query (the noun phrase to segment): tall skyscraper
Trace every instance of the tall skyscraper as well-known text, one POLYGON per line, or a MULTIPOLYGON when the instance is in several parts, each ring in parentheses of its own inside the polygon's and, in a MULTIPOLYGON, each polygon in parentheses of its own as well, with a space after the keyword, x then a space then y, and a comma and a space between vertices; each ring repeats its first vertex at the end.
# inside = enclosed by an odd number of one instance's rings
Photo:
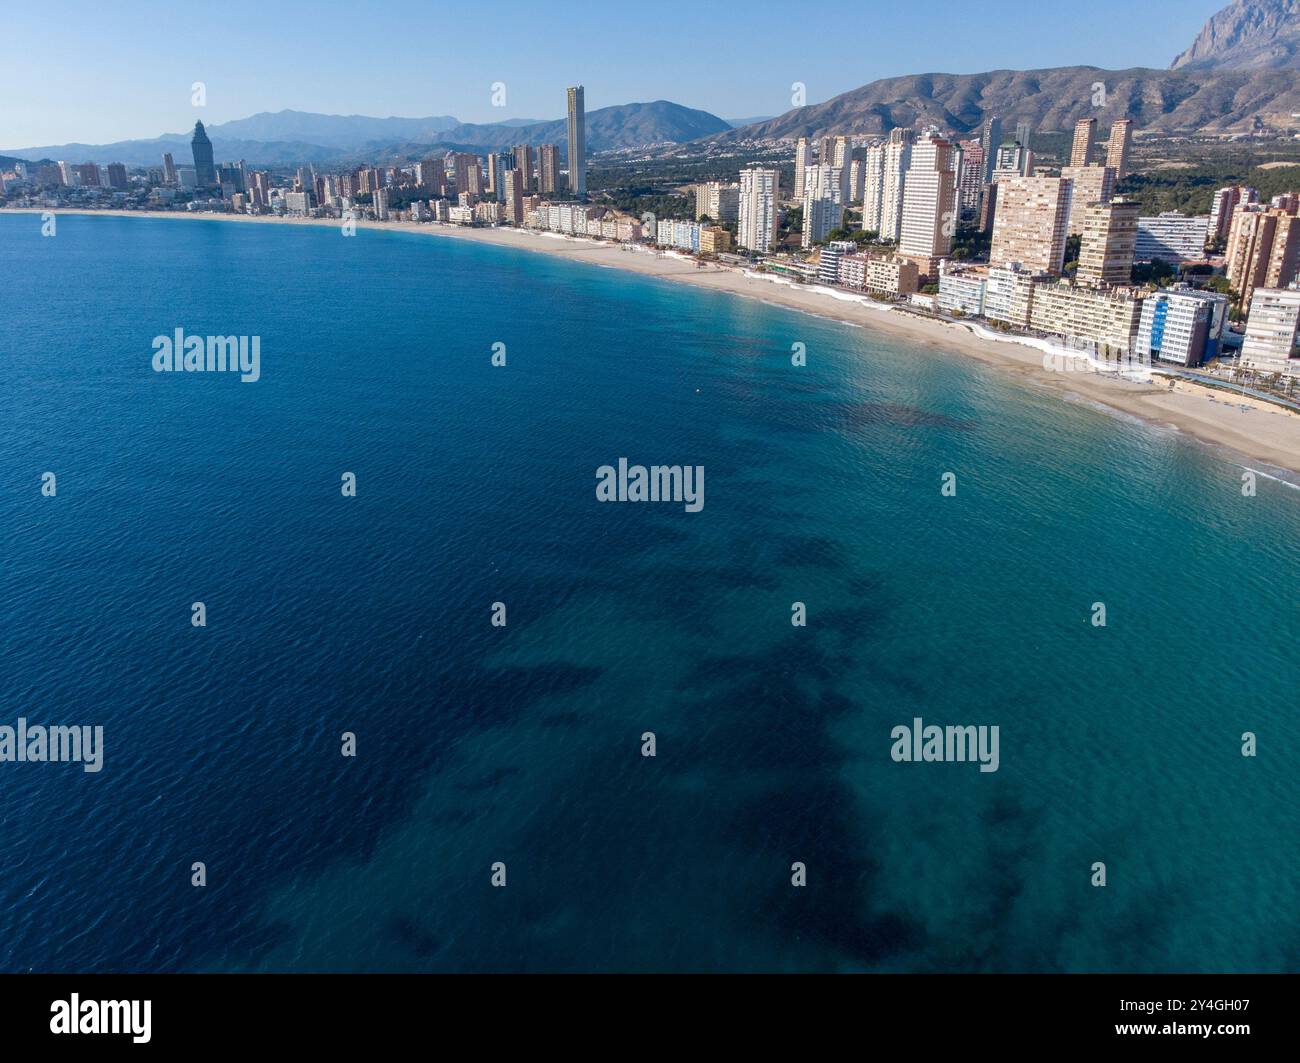
POLYGON ((538 191, 543 194, 557 195, 561 190, 562 184, 558 153, 558 144, 541 144, 538 150, 538 191))
POLYGON ((1247 206, 1238 208, 1234 215, 1227 242, 1226 276, 1232 289, 1239 293, 1241 309, 1248 309, 1256 288, 1284 288, 1295 281, 1300 271, 1300 218, 1288 211, 1247 206))
POLYGON ((998 149, 1002 142, 1002 121, 997 115, 990 115, 985 120, 980 137, 985 156, 982 183, 987 183, 992 180, 992 173, 998 149))
POLYGON ((458 196, 466 194, 476 197, 481 196, 483 187, 481 162, 477 153, 457 152, 452 155, 454 171, 455 189, 458 196))
POLYGON ((523 175, 522 179, 523 183, 522 191, 531 191, 535 189, 533 148, 527 144, 522 144, 514 147, 513 152, 513 168, 521 171, 523 175))
POLYGON ((862 227, 865 232, 880 232, 883 195, 884 165, 885 144, 878 142, 868 146, 863 163, 863 214, 862 227))
POLYGON ((1108 201, 1114 197, 1116 181, 1114 169, 1108 166, 1086 166, 1082 167, 1063 167, 1061 176, 1071 181, 1071 201, 1067 223, 1069 236, 1083 233, 1083 213, 1090 203, 1108 201))
POLYGON ((892 130, 884 149, 881 216, 879 232, 881 239, 898 240, 901 225, 904 187, 915 133, 909 129, 897 128, 892 130))
POLYGON ((980 141, 970 140, 962 140, 959 145, 961 150, 956 176, 958 192, 958 206, 963 214, 975 215, 979 211, 982 188, 986 180, 985 173, 990 172, 984 146, 980 141))
POLYGON ((580 197, 586 195, 585 104, 584 87, 580 85, 567 88, 567 140, 569 183, 569 188, 574 195, 580 197))
MULTIPOLYGON (((946 257, 951 251, 956 222, 956 184, 953 169, 953 144, 930 130, 913 145, 905 179, 898 252, 913 257, 932 260, 946 257)), ((921 263, 921 273, 931 274, 933 263, 921 263)))
POLYGON ((522 225, 524 220, 523 199, 524 186, 526 182, 523 170, 518 168, 506 171, 503 175, 503 186, 501 199, 503 204, 503 217, 505 221, 515 225, 522 225))
POLYGON ((1135 201, 1113 199, 1105 202, 1093 201, 1082 210, 1082 236, 1076 281, 1081 284, 1098 285, 1125 285, 1131 281, 1140 205, 1135 201))
POLYGON ((997 202, 989 260, 992 266, 1001 267, 1017 262, 1026 271, 1060 274, 1064 263, 1070 184, 1064 177, 1007 177, 997 184, 997 202))
POLYGON ((1127 175, 1128 160, 1132 137, 1132 121, 1128 119, 1117 119, 1111 126, 1110 137, 1107 148, 1107 156, 1106 165, 1116 170, 1116 181, 1127 175))
POLYGON ((196 121, 194 132, 191 144, 195 170, 196 188, 208 189, 213 187, 218 183, 214 163, 213 148, 201 121, 196 121))
POLYGON ((793 193, 796 197, 802 196, 805 184, 805 176, 807 167, 813 164, 813 151, 808 137, 799 137, 796 144, 794 182, 793 193))
POLYGON ((1015 138, 1016 142, 1023 146, 1026 151, 1030 150, 1031 146, 1031 127, 1029 122, 1022 120, 1016 124, 1015 138))
POLYGON ((1075 126, 1070 165, 1074 167, 1084 167, 1088 165, 1093 148, 1095 139, 1097 122, 1095 116, 1077 121, 1075 126))
POLYGON ((761 252, 769 251, 774 243, 778 227, 777 200, 779 177, 779 170, 753 167, 740 171, 740 194, 738 208, 738 231, 737 242, 740 247, 761 252))
POLYGON ((178 183, 178 177, 172 154, 169 152, 163 154, 164 172, 164 180, 165 184, 173 186, 178 183))

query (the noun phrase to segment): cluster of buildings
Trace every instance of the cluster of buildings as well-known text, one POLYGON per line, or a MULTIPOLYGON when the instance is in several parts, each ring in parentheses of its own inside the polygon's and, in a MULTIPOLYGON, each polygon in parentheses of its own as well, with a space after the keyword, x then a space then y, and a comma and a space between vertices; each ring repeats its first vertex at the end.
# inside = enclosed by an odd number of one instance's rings
POLYGON ((984 318, 1005 327, 1058 338, 1068 345, 1102 358, 1142 357, 1194 366, 1218 355, 1232 311, 1247 317, 1243 359, 1262 368, 1294 368, 1296 284, 1300 263, 1300 197, 1286 194, 1262 205, 1254 188, 1219 189, 1209 215, 1193 216, 1173 211, 1149 217, 1116 192, 1128 169, 1132 140, 1131 122, 1115 121, 1103 153, 1098 146, 1096 118, 1076 122, 1068 163, 1056 170, 1036 165, 1026 124, 1004 139, 999 118, 990 116, 977 139, 961 140, 901 128, 860 148, 849 137, 799 138, 795 148, 795 200, 803 211, 803 248, 820 248, 814 277, 820 282, 915 299, 919 285, 934 293, 933 306, 941 312, 984 318), (1132 283, 1134 265, 1159 260, 1175 267, 1209 262, 1207 247, 1224 246, 1230 295, 1181 283, 1155 291, 1132 283), (862 227, 890 249, 860 252, 852 244, 823 241, 843 224, 844 208, 861 203, 862 227), (984 231, 991 241, 987 263, 966 265, 951 258, 958 226, 984 231), (1078 238, 1077 262, 1066 264, 1070 237, 1078 238))
POLYGON ((380 221, 388 217, 392 200, 399 197, 404 204, 421 197, 447 201, 444 209, 429 205, 434 216, 445 210, 451 220, 491 220, 523 224, 524 198, 531 194, 585 196, 587 171, 584 87, 567 88, 567 155, 562 169, 559 144, 523 145, 482 157, 474 153, 454 152, 402 167, 361 167, 351 172, 319 174, 314 166, 301 167, 289 181, 265 170, 251 171, 242 160, 218 165, 202 122, 196 122, 191 144, 193 165, 177 164, 170 152, 163 155, 162 165, 131 178, 120 162, 102 169, 94 163, 45 165, 32 174, 25 163, 10 178, 16 187, 9 191, 0 177, 0 193, 29 190, 41 195, 41 202, 59 198, 59 190, 85 191, 88 202, 99 202, 101 190, 120 193, 110 203, 126 200, 132 190, 142 194, 147 207, 187 206, 190 210, 220 210, 240 213, 300 215, 366 213, 380 221), (485 200, 498 206, 483 207, 485 200))

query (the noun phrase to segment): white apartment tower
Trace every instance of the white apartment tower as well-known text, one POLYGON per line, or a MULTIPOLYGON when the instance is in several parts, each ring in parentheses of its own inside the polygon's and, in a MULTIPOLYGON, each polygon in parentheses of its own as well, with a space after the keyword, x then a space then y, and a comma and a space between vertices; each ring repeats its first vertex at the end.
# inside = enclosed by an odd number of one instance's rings
POLYGON ((740 193, 738 207, 738 227, 737 242, 740 247, 759 252, 768 252, 774 243, 778 227, 777 199, 779 182, 779 170, 753 167, 740 171, 740 193))
POLYGON ((868 146, 863 163, 863 215, 862 228, 866 231, 880 232, 883 197, 883 186, 885 145, 879 142, 868 146))
POLYGON ((915 135, 911 130, 897 128, 892 130, 885 146, 883 168, 881 219, 879 233, 882 239, 898 240, 901 228, 904 187, 915 135))
POLYGON ((953 167, 953 144, 930 130, 913 145, 905 178, 898 249, 899 254, 930 259, 944 258, 951 252, 956 223, 956 185, 953 167))
POLYGON ((805 185, 802 198, 803 214, 802 246, 806 249, 812 247, 814 243, 825 240, 829 233, 841 225, 843 212, 843 170, 832 165, 809 166, 805 173, 805 185))

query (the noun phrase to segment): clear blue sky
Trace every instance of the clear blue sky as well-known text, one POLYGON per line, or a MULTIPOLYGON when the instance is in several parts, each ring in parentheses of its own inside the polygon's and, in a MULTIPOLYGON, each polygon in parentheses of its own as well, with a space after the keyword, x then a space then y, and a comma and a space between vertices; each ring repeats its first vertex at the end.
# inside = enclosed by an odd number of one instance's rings
POLYGON ((587 108, 664 98, 733 119, 788 111, 791 82, 805 82, 810 104, 881 77, 926 72, 970 73, 988 69, 1087 64, 1105 67, 1166 66, 1226 0, 1097 0, 1076 4, 1014 0, 930 0, 926 3, 739 0, 700 3, 446 4, 397 0, 373 4, 315 0, 243 4, 143 0, 48 2, 6 6, 0 41, 0 148, 79 142, 98 143, 184 131, 199 114, 208 124, 286 108, 330 113, 417 116, 448 113, 466 121, 561 117, 566 84, 585 83, 587 108), (205 82, 208 106, 197 113, 190 103, 190 85, 205 82), (506 108, 490 105, 494 81, 507 86, 506 108))

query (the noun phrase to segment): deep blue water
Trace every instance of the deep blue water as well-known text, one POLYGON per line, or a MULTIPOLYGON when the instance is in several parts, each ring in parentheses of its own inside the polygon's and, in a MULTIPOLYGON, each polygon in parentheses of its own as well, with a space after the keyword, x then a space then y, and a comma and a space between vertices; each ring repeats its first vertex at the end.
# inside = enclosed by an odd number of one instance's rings
POLYGON ((7 970, 1300 970, 1300 619, 1300 490, 1268 479, 1247 499, 1232 457, 1170 432, 1061 400, 959 356, 742 299, 537 255, 412 234, 62 215, 56 238, 41 238, 38 216, 0 216, 0 653, 0 723, 103 724, 105 767, 0 763, 0 968, 7 970), (152 338, 181 326, 189 333, 261 336, 262 380, 151 372, 152 338), (705 509, 596 502, 595 469, 618 460, 705 466, 705 509), (1000 726, 1000 769, 892 762, 890 728, 919 716, 928 723, 1000 726), (791 627, 791 602, 808 603, 809 627, 791 627), (191 602, 207 604, 208 628, 190 626, 191 602), (492 602, 508 604, 508 627, 489 625, 492 602), (791 342, 807 344, 809 366, 790 366, 791 342), (491 888, 492 862, 506 862, 508 887, 491 888), (642 732, 656 732, 658 757, 640 756, 642 732), (1258 734, 1258 757, 1241 756, 1242 732, 1258 734), (342 472, 357 473, 357 498, 341 497, 342 472), (41 497, 42 472, 57 473, 57 497, 41 497), (807 864, 808 886, 790 886, 792 862, 807 864), (1108 885, 1090 886, 1092 862, 1106 862, 1108 885), (340 756, 340 734, 351 730, 360 755, 340 756), (189 884, 193 861, 206 862, 207 887, 189 884), (1107 627, 1089 623, 1095 601, 1107 604, 1107 627), (489 365, 495 342, 507 347, 507 367, 489 365))

